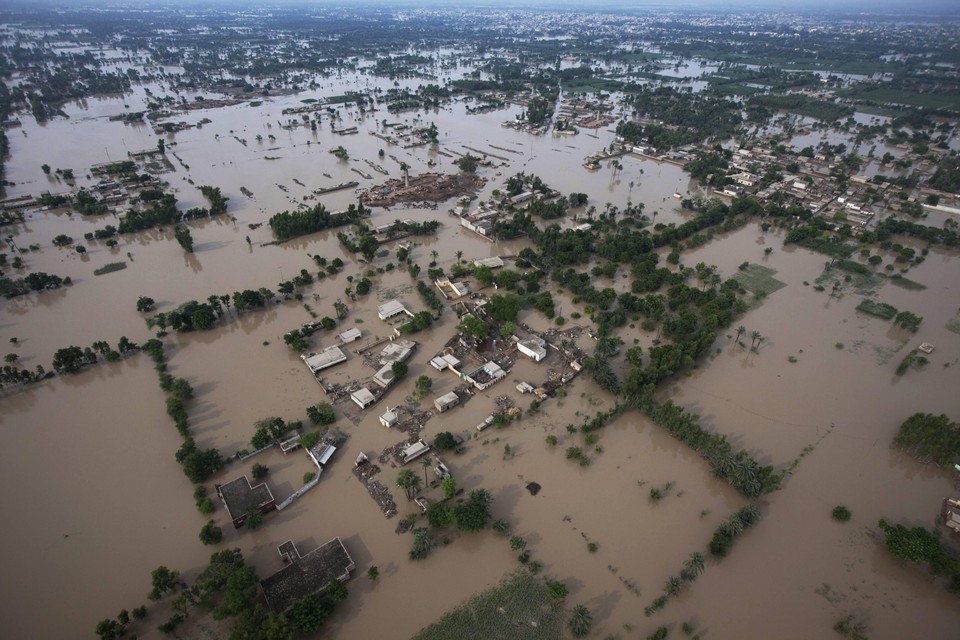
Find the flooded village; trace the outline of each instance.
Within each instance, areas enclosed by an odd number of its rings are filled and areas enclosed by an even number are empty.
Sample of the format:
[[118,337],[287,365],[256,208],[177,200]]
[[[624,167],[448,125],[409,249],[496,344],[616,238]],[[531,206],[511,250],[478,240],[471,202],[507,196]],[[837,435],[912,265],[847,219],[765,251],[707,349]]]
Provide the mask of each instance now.
[[[953,637],[960,623],[960,400],[960,89],[950,47],[960,25],[952,13],[901,21],[736,15],[458,9],[310,8],[311,26],[292,8],[146,14],[133,9],[50,11],[24,6],[1,12],[3,192],[0,205],[0,337],[6,352],[0,385],[1,476],[6,486],[0,621],[8,637],[193,638],[667,638]],[[803,59],[783,34],[831,56]],[[922,34],[917,53],[894,53]],[[714,36],[741,33],[718,50]]]

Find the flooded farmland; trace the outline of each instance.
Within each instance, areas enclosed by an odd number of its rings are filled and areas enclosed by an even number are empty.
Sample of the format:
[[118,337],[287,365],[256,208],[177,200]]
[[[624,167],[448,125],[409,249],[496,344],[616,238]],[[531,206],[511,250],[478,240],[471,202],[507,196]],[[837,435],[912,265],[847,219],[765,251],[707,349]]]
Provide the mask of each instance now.
[[[529,106],[513,102],[477,115],[470,101],[457,97],[435,108],[389,114],[382,105],[335,102],[303,119],[292,111],[359,88],[371,94],[420,86],[420,80],[344,71],[305,79],[300,89],[233,103],[231,93],[183,91],[183,101],[224,100],[224,106],[176,111],[184,129],[155,135],[152,122],[123,123],[110,117],[139,109],[169,91],[161,80],[140,84],[124,95],[68,102],[61,117],[39,122],[25,114],[9,132],[6,199],[95,188],[102,180],[90,168],[138,156],[138,170],[157,174],[182,210],[210,205],[198,185],[213,185],[229,199],[226,215],[187,221],[193,251],[184,251],[171,224],[97,240],[84,237],[122,219],[121,211],[84,216],[68,207],[27,206],[23,220],[3,227],[4,248],[24,262],[9,273],[43,272],[71,278],[65,287],[0,300],[0,339],[18,367],[48,369],[64,346],[162,337],[165,368],[140,351],[27,385],[0,389],[0,479],[6,487],[0,622],[11,638],[91,637],[98,620],[146,604],[146,618],[131,625],[139,638],[157,638],[176,605],[148,600],[152,570],[163,565],[195,581],[213,552],[237,547],[261,579],[285,566],[277,547],[289,539],[303,555],[338,537],[355,563],[347,599],[338,605],[319,634],[339,638],[408,638],[521,565],[567,585],[566,603],[590,608],[594,637],[644,638],[662,624],[678,635],[684,622],[709,638],[823,638],[847,615],[863,622],[870,638],[951,637],[960,622],[960,605],[942,584],[885,551],[879,519],[936,529],[943,497],[955,495],[954,476],[890,446],[900,424],[915,412],[960,415],[960,252],[908,238],[874,251],[890,269],[850,278],[830,256],[785,241],[789,230],[751,218],[704,236],[696,246],[667,241],[652,248],[667,273],[706,291],[684,267],[713,264],[720,279],[756,277],[772,289],[759,296],[741,279],[746,310],[720,331],[697,360],[659,386],[654,397],[699,415],[700,425],[783,477],[779,490],[747,497],[718,476],[706,454],[694,450],[602,386],[570,353],[590,354],[608,336],[596,334],[594,301],[548,276],[537,286],[550,291],[555,317],[527,303],[503,331],[469,345],[460,313],[482,315],[507,286],[486,283],[465,264],[497,257],[521,274],[537,271],[524,252],[539,247],[529,236],[497,241],[466,229],[457,210],[495,203],[514,174],[536,175],[561,195],[584,193],[587,205],[569,208],[558,220],[536,219],[534,236],[554,222],[583,236],[616,215],[660,233],[696,219],[700,197],[720,194],[685,172],[679,160],[619,148],[616,121],[572,135],[536,134],[513,127]],[[459,157],[477,155],[483,186],[465,197],[376,207],[359,225],[330,228],[279,242],[268,221],[280,211],[348,210],[363,192],[429,172],[457,173]],[[430,504],[444,499],[432,469],[440,455],[465,494],[482,487],[492,496],[490,520],[506,522],[510,531],[439,529],[428,558],[412,560],[410,528],[427,527],[422,508],[397,485],[400,469],[413,469]],[[331,401],[341,439],[329,465],[275,446],[247,458],[259,421],[280,417],[313,432],[306,409]],[[194,488],[175,458],[181,444],[157,371],[189,382],[189,434],[198,449],[217,448],[227,463],[202,484],[215,505],[212,515],[198,513]],[[269,468],[265,480],[278,504],[294,494],[322,467],[317,485],[255,527],[234,528],[215,487],[256,472],[255,464]],[[211,330],[180,332],[145,322],[186,302],[269,288],[263,309],[222,309]],[[666,335],[638,311],[617,326],[612,369],[627,380],[632,356],[647,362]],[[458,447],[403,466],[391,453],[409,434],[382,426],[379,416],[392,409],[426,443],[445,431],[464,439]],[[348,248],[340,231],[360,234],[404,220],[441,223],[435,234],[383,237],[369,261]],[[714,530],[750,504],[763,516],[722,560],[707,552]],[[597,254],[567,265],[617,296],[638,293],[628,263],[601,278]],[[381,348],[417,342],[400,380],[382,392],[373,386]],[[462,275],[472,294],[431,307],[416,281],[435,291],[428,268]],[[346,361],[314,376],[300,355],[332,346],[348,328],[360,329],[360,341],[340,344]],[[230,629],[197,606],[177,630],[177,638],[230,638]],[[866,298],[923,317],[917,333],[857,309]],[[702,577],[654,607],[694,551],[707,556]],[[511,343],[512,332],[551,338],[543,363],[523,356]],[[467,375],[496,356],[505,378],[488,388],[467,384]],[[323,318],[336,318],[336,328],[306,335],[308,349],[288,348],[289,334]],[[687,78],[718,72],[712,62],[679,60],[664,75]],[[437,143],[388,143],[399,131],[436,125]],[[922,343],[933,345],[925,364],[897,374],[897,364]],[[372,467],[397,512],[384,508],[361,474]],[[206,548],[196,535],[210,518],[223,531],[222,543]],[[363,409],[350,397],[361,383],[378,390],[377,403]],[[435,81],[455,80],[475,67],[448,60]],[[461,371],[440,370],[430,359],[455,352],[465,359]],[[271,293],[303,270],[314,275],[291,295]],[[423,311],[433,325],[407,335],[399,327]],[[379,304],[402,301],[408,313],[384,321]],[[578,428],[602,411],[614,417],[596,432]],[[925,222],[946,228],[955,214],[931,210]],[[454,392],[460,405],[441,413],[433,398]],[[902,246],[922,251],[925,259],[902,266]],[[798,149],[827,137],[816,131],[792,139]],[[475,427],[508,406],[507,419],[481,431]],[[850,507],[850,523],[830,518],[836,505]],[[155,301],[150,311],[136,310],[144,295]],[[430,377],[429,394],[417,388],[422,376]],[[878,205],[876,222],[891,213]],[[408,250],[411,270],[397,254]],[[850,138],[834,130],[832,143]]]

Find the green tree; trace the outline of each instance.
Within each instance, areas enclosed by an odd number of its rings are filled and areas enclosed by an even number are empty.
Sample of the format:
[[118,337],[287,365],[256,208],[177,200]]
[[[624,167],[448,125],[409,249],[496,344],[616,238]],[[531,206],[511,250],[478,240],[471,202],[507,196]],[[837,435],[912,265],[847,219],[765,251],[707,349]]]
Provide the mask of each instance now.
[[423,559],[435,548],[436,544],[433,540],[428,529],[420,527],[413,530],[413,544],[409,554],[410,560],[416,560]]
[[193,253],[193,240],[189,229],[182,225],[177,225],[174,230],[174,236],[177,241],[187,253]]
[[462,334],[466,336],[471,336],[481,340],[487,337],[487,326],[482,320],[472,315],[466,315],[457,326],[457,330]]
[[465,173],[475,173],[480,159],[468,153],[456,161],[456,164],[460,170]]
[[454,507],[454,515],[458,528],[464,531],[473,532],[481,530],[485,527],[487,519],[491,516],[490,509],[493,498],[489,491],[482,489],[476,489],[471,492],[467,501]]
[[448,526],[454,522],[454,517],[452,512],[448,506],[440,501],[429,505],[425,513],[427,520],[431,527],[438,528],[442,528]]
[[402,361],[398,360],[393,362],[391,366],[391,370],[394,380],[399,380],[406,376],[408,369],[408,365]]
[[422,375],[417,378],[415,385],[415,394],[416,399],[420,399],[426,396],[430,391],[432,387],[432,379],[426,375]]
[[333,604],[331,600],[314,594],[309,594],[296,601],[285,614],[287,619],[298,632],[306,634],[317,631],[329,617],[333,609]]
[[452,433],[445,431],[437,433],[432,443],[434,448],[442,450],[449,450],[456,447],[456,440]]
[[162,565],[151,572],[151,580],[152,588],[148,596],[152,600],[159,600],[165,593],[174,591],[184,585],[183,581],[181,580],[179,571],[171,570]]
[[902,423],[898,432],[894,439],[895,444],[924,461],[933,461],[939,465],[946,468],[951,466],[955,457],[960,455],[960,425],[951,422],[945,414],[937,415],[922,413],[915,413]]
[[340,602],[344,600],[348,597],[348,590],[344,583],[340,579],[333,578],[328,583],[326,589],[326,595],[331,598],[335,602]]
[[568,594],[568,590],[566,586],[563,582],[551,580],[547,579],[547,586],[549,596],[556,600],[563,600]]
[[588,635],[592,627],[592,616],[587,608],[583,605],[577,605],[572,609],[568,624],[568,628],[575,637],[582,637]]
[[684,578],[691,581],[703,573],[705,567],[705,563],[703,554],[699,552],[692,552],[688,558],[684,563],[684,568],[682,572]]
[[325,425],[332,424],[336,418],[334,409],[332,405],[326,402],[320,402],[318,404],[308,407],[306,411],[308,417],[314,425]]
[[421,481],[418,475],[414,473],[412,469],[404,468],[398,474],[396,482],[397,486],[403,489],[408,500],[412,500],[418,490],[419,490]]
[[455,478],[452,476],[447,476],[441,480],[441,488],[443,492],[445,497],[449,499],[456,495],[457,489],[457,484]]
[[212,545],[222,542],[223,536],[221,528],[216,525],[213,520],[209,520],[202,528],[199,534],[199,537],[203,545]]
[[359,249],[364,258],[369,262],[374,258],[379,247],[379,242],[373,235],[364,235],[360,240],[358,244]]
[[110,619],[104,619],[97,623],[95,630],[96,634],[103,640],[118,640],[123,637],[125,630],[125,626],[116,620]]

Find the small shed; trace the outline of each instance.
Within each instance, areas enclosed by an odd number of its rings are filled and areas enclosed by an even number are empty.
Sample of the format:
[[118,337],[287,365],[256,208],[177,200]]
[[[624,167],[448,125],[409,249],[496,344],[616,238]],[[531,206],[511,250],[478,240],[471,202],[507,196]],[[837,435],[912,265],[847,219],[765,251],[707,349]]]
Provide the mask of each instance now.
[[349,343],[358,340],[362,335],[361,329],[354,327],[340,333],[337,337],[340,343],[343,344]]
[[380,423],[385,427],[390,428],[397,424],[399,420],[397,412],[394,410],[392,410],[388,407],[386,411],[379,417]]
[[434,404],[436,409],[441,413],[456,406],[460,400],[456,393],[452,391],[435,399]]
[[362,410],[370,406],[376,402],[376,397],[365,387],[359,389],[351,394],[351,398]]

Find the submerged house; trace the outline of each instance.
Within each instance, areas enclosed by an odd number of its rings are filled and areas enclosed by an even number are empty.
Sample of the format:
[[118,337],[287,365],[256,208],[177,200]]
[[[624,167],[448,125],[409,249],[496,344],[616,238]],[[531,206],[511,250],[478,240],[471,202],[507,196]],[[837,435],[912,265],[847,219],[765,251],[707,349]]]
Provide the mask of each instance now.
[[305,596],[324,593],[331,580],[348,581],[356,566],[339,537],[337,537],[305,555],[301,555],[292,541],[288,540],[278,547],[279,554],[288,565],[259,582],[267,603],[274,612],[282,613]]
[[265,514],[276,509],[275,499],[265,482],[252,486],[245,475],[225,484],[216,486],[216,490],[224,505],[235,527],[240,528],[245,522],[250,513],[258,511]]
[[477,389],[482,391],[491,386],[506,376],[506,371],[493,361],[489,361],[482,366],[466,375],[466,379],[474,385]]
[[546,343],[542,338],[534,337],[526,340],[522,340],[517,343],[518,350],[523,354],[538,362],[542,361],[547,355]]

